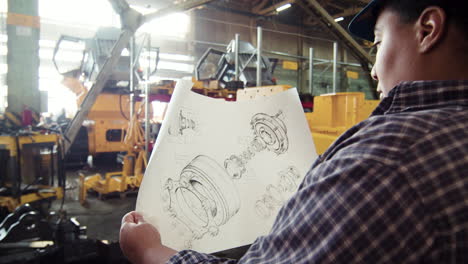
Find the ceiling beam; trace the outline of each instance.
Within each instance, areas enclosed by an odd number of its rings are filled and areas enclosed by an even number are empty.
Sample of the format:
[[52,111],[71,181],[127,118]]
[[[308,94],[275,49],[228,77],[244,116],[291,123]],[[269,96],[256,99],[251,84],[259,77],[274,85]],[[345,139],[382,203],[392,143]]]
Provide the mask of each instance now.
[[346,8],[342,6],[341,6],[331,2],[332,1],[330,1],[326,3],[327,6],[331,6],[332,7],[340,10],[344,10]]
[[[356,7],[353,7],[345,9],[342,12],[334,14],[331,16],[335,19],[341,17],[345,17],[354,15],[358,13],[362,8]],[[318,19],[317,21],[316,17],[309,16],[304,20],[304,24],[310,26],[315,26],[319,24]]]
[[350,8],[344,9],[342,12],[334,14],[333,15],[334,18],[343,17],[345,17],[357,14],[358,12],[362,10],[362,8],[356,7],[352,7]]
[[255,2],[253,7],[252,10],[253,13],[259,13],[260,11],[261,10],[268,4],[269,0],[260,0]]
[[285,0],[271,6],[258,11],[257,13],[260,15],[271,15],[276,13],[276,9],[284,5],[288,4],[292,4],[296,1],[294,0]]

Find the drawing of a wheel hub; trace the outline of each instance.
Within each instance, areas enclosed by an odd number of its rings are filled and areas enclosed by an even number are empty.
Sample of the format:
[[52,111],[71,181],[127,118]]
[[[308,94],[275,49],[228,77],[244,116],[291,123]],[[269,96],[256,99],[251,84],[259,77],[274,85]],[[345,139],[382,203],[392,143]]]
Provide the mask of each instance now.
[[251,122],[251,126],[254,132],[255,136],[248,148],[239,155],[232,155],[224,161],[224,167],[232,178],[237,179],[241,178],[246,172],[246,164],[258,153],[266,149],[279,155],[284,153],[288,150],[289,144],[286,127],[283,121],[281,120],[282,112],[280,111],[277,115],[271,116],[263,113],[259,113],[253,116]]
[[240,207],[240,199],[233,185],[229,176],[223,168],[215,161],[209,157],[200,155],[191,161],[182,171],[179,182],[168,178],[165,188],[168,192],[169,196],[166,200],[168,208],[172,215],[183,223],[193,231],[194,239],[201,239],[207,232],[212,235],[216,235],[220,226],[224,224],[237,213]]
[[253,117],[251,122],[252,128],[257,136],[265,143],[268,150],[275,152],[277,154],[281,154],[287,151],[288,147],[287,129],[280,117],[282,113],[280,111],[276,116],[272,116],[262,113],[257,114]]

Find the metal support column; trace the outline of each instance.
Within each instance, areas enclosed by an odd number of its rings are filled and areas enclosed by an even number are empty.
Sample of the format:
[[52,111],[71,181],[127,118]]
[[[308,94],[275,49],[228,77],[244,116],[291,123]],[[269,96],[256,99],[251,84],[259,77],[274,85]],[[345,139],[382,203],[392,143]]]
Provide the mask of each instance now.
[[[359,63],[365,72],[368,72],[369,74],[367,74],[369,82],[370,87],[376,87],[375,83],[370,76],[370,65],[374,63],[373,59],[364,49],[361,45],[356,42],[353,38],[342,26],[335,22],[333,17],[323,8],[317,0],[296,0],[295,3],[299,6],[309,15],[317,18],[324,28],[328,29],[330,33],[334,35],[336,39],[340,41],[340,44],[347,48],[358,59]],[[378,98],[378,94],[375,89],[371,89],[374,93],[375,100]]]
[[130,71],[129,88],[130,92],[129,96],[130,104],[130,112],[129,110],[130,115],[130,119],[133,118],[135,106],[135,102],[134,93],[135,89],[134,74],[134,70],[135,62],[134,64],[135,58],[135,38],[136,37],[132,36],[129,42],[130,63]]
[[[304,64],[302,59],[298,59],[297,62],[298,67],[296,72],[297,80],[297,88],[299,93],[303,93],[305,89],[304,90],[305,86],[304,79],[305,79],[304,70]],[[303,57],[303,43],[302,39],[298,39],[297,42],[297,53],[298,57]]]
[[338,53],[338,44],[339,43],[335,42],[333,44],[333,93],[336,93],[337,89],[337,71]]
[[311,48],[309,50],[309,92],[312,96],[313,92],[313,74],[314,62],[313,64],[314,56],[314,50],[315,49]]
[[235,34],[235,81],[239,81],[239,50],[240,34]]
[[18,113],[23,111],[24,106],[28,106],[32,110],[40,113],[41,107],[39,85],[39,60],[40,19],[38,12],[38,0],[8,0],[7,34],[8,36],[7,45],[8,51],[7,58],[8,70],[7,75],[8,97],[8,107],[11,112]]
[[151,73],[151,35],[148,35],[147,52],[147,64],[148,62],[146,74],[145,89],[145,150],[147,154],[147,158],[149,158],[150,152],[149,152],[150,130],[150,102],[149,97],[150,93],[149,91],[150,89],[149,84]]
[[262,43],[262,29],[261,27],[257,27],[257,79],[256,86],[258,87],[262,86]]

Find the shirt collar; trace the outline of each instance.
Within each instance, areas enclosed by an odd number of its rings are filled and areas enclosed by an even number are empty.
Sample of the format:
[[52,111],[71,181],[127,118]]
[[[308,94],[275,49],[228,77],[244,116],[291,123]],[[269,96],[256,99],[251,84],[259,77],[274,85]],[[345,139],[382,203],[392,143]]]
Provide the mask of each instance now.
[[443,81],[424,81],[402,82],[390,91],[388,96],[383,99],[379,105],[374,111],[372,115],[376,115],[389,114],[407,111],[413,111],[423,109],[428,109],[451,105],[463,105],[468,106],[468,80],[445,80]]

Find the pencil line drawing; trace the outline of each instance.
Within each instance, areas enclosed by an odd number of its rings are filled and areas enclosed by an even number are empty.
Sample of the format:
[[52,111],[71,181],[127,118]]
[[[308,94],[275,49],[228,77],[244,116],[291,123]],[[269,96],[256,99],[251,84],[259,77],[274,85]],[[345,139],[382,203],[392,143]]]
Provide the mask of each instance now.
[[170,125],[168,131],[169,135],[174,136],[182,136],[187,133],[187,131],[191,130],[192,131],[196,131],[197,127],[197,123],[196,122],[190,115],[191,114],[186,111],[180,109],[178,116]]
[[[232,180],[239,179],[246,171],[246,165],[257,153],[267,150],[279,155],[285,153],[288,149],[287,129],[283,121],[282,110],[272,116],[264,113],[258,113],[253,116],[250,123],[255,136],[246,149],[238,156],[232,155],[224,161],[224,167],[210,157],[203,155],[198,155],[183,168],[178,179],[168,178],[165,183],[162,198],[166,210],[174,221],[174,225],[181,223],[193,234],[187,240],[185,246],[190,249],[193,241],[201,239],[207,234],[214,236],[218,235],[220,227],[228,222],[240,210],[240,198]],[[181,110],[175,126],[169,128],[169,132],[182,137],[187,129],[196,129],[196,123],[192,120]],[[272,193],[278,193],[273,197],[278,199],[275,204],[281,204],[282,199],[277,197],[282,191],[275,191],[276,187],[272,185],[268,191]],[[287,189],[289,185],[294,184],[288,177],[284,184],[280,184],[278,188]],[[269,200],[264,203],[270,202],[275,200]]]
[[266,145],[267,149],[274,152],[279,155],[284,153],[288,150],[288,146],[287,129],[283,121],[284,117],[281,109],[275,116],[271,116],[264,113],[259,113],[253,116],[251,123],[252,128],[254,131],[256,136],[260,138]]
[[[203,155],[199,155],[192,160],[186,167],[182,169],[179,180],[167,179],[164,188],[163,202],[165,203],[165,208],[170,214],[173,219],[182,222],[192,233],[192,240],[202,239],[207,234],[217,237],[220,227],[226,223],[239,211],[240,205],[240,198],[229,176],[221,165],[209,157]],[[188,241],[186,246],[190,247],[191,241]]]
[[253,116],[250,123],[251,127],[255,135],[255,137],[249,145],[246,150],[239,155],[232,155],[224,161],[224,165],[225,169],[232,178],[237,179],[241,178],[246,172],[246,164],[258,153],[266,149],[279,155],[284,153],[288,150],[289,142],[287,135],[287,129],[282,119],[284,118],[281,109],[274,117],[264,113],[258,113]]
[[287,199],[289,194],[293,192],[297,189],[298,185],[301,175],[297,168],[292,165],[285,170],[278,172],[279,177],[278,181],[276,185],[271,184],[266,187],[266,193],[262,195],[260,199],[256,201],[255,206],[255,210],[257,215],[263,218],[268,218],[272,216],[274,212],[282,206]]

